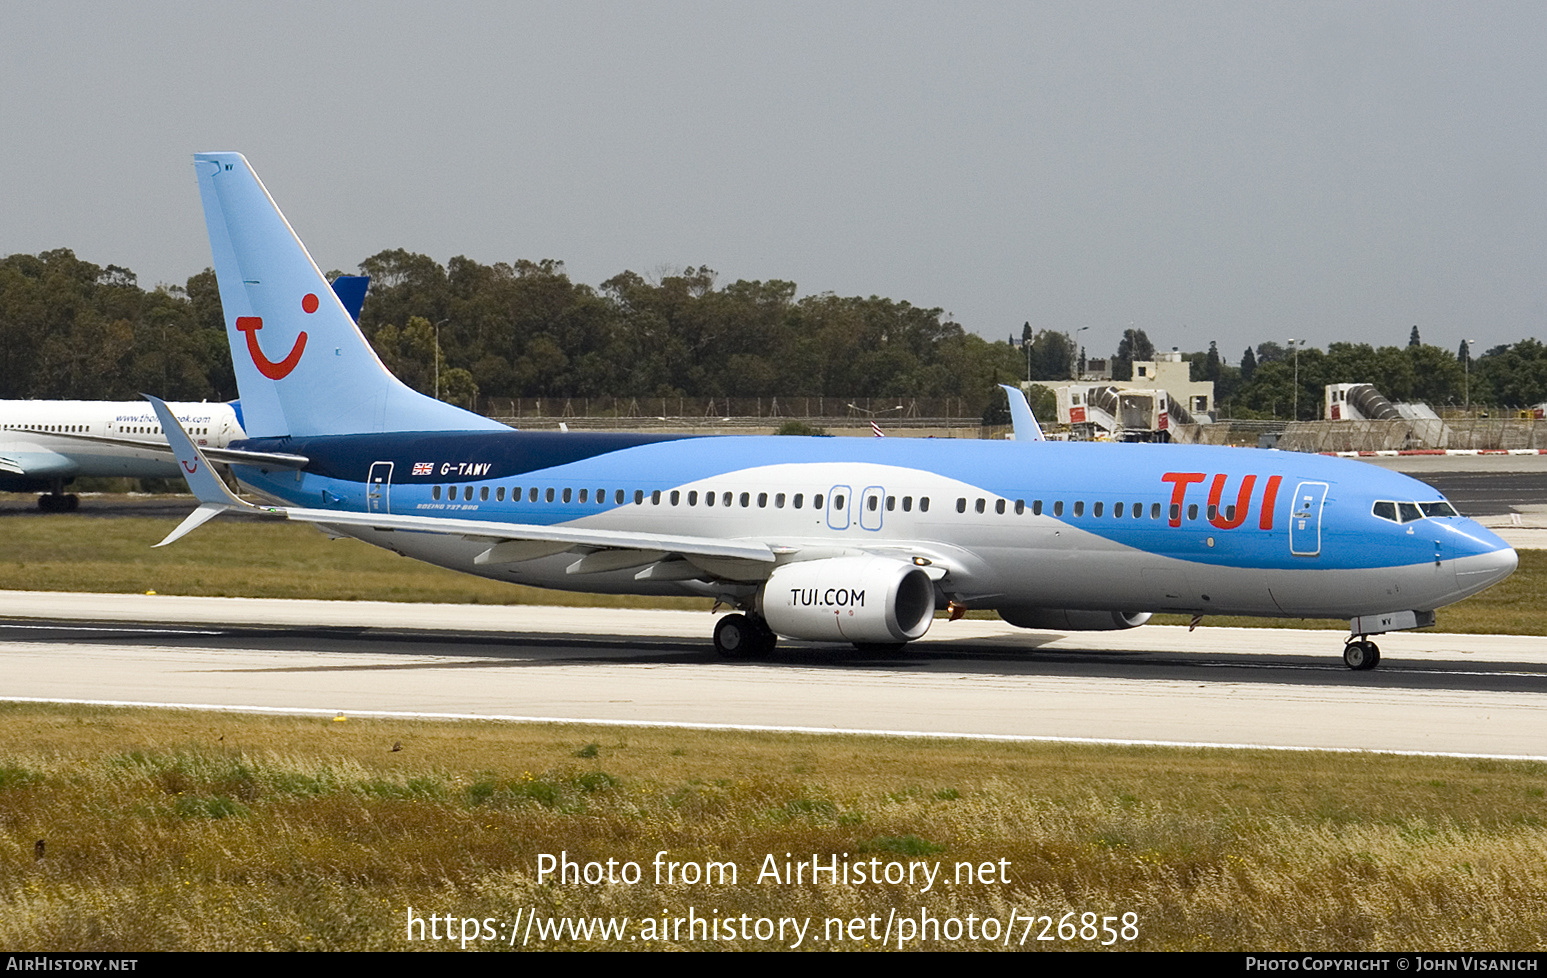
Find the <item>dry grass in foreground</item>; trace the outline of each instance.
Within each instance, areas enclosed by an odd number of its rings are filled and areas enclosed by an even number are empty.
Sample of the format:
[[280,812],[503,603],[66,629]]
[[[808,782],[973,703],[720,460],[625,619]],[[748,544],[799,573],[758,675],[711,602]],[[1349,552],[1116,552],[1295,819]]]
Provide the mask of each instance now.
[[[26,950],[387,949],[458,946],[458,942],[406,942],[406,911],[509,923],[523,915],[630,918],[630,939],[532,939],[531,947],[782,947],[778,939],[691,940],[645,933],[664,916],[810,918],[806,947],[876,947],[876,941],[826,939],[825,919],[928,914],[939,920],[1036,915],[1027,947],[1089,947],[1085,940],[1040,942],[1041,916],[1136,914],[1138,937],[1119,946],[1146,949],[1542,949],[1547,928],[1547,766],[1530,763],[1314,753],[1202,751],[667,730],[268,717],[0,704],[0,946]],[[935,887],[761,883],[755,880],[767,854],[884,862],[1006,863],[1009,882]],[[645,877],[638,885],[562,886],[536,880],[539,854],[563,851],[576,861],[638,861]],[[733,860],[741,871],[736,885],[654,884],[650,862],[660,849],[678,861]],[[997,947],[965,938],[922,942],[923,947]]]

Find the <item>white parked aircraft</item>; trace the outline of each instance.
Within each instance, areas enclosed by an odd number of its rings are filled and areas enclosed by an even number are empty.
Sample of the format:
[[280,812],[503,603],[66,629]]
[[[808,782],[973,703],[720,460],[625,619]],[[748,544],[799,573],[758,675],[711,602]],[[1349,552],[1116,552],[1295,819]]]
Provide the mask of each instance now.
[[[8,400],[0,402],[0,490],[17,492],[42,491],[38,507],[46,511],[74,510],[79,498],[63,491],[65,486],[78,477],[178,478],[180,472],[156,414],[143,402]],[[172,403],[171,408],[186,431],[204,448],[222,449],[232,440],[246,438],[234,405],[222,402]]]
[[[158,419],[144,401],[117,402],[70,400],[0,400],[0,491],[39,492],[38,508],[52,512],[76,510],[79,497],[64,492],[64,487],[78,477],[178,478],[181,474]],[[220,453],[231,441],[246,438],[241,422],[240,402],[182,402],[169,405],[182,426],[216,461],[233,461],[236,457]],[[369,280],[367,276],[340,276],[331,283],[346,311],[357,322]]]

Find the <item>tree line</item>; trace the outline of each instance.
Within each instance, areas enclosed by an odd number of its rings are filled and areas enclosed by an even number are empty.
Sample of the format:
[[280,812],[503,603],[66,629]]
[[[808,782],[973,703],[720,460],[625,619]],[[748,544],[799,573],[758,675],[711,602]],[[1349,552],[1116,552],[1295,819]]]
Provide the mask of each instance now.
[[[385,364],[409,386],[476,409],[480,398],[563,397],[959,397],[976,411],[996,412],[998,382],[1068,379],[1086,358],[1072,331],[1024,326],[1020,336],[990,342],[936,309],[878,296],[797,295],[796,283],[778,280],[719,283],[712,269],[692,267],[648,278],[627,270],[594,287],[570,280],[562,262],[550,260],[484,264],[459,256],[445,264],[398,248],[372,256],[359,266],[372,280],[359,323]],[[142,390],[181,400],[230,399],[237,396],[214,273],[206,268],[183,285],[143,290],[127,268],[95,265],[63,249],[0,259],[0,398],[134,399]],[[1527,405],[1547,400],[1547,350],[1533,338],[1473,357],[1414,342],[1403,348],[1344,343],[1298,351],[1299,416],[1316,417],[1326,382],[1369,381],[1394,400],[1424,400],[1437,406],[1461,403]],[[1271,342],[1247,350],[1238,365],[1225,362],[1215,346],[1187,355],[1195,379],[1213,379],[1222,413],[1237,417],[1287,417],[1295,398],[1294,352]],[[1111,358],[1119,380],[1131,375],[1132,361],[1153,358],[1154,346],[1142,330],[1129,329]]]

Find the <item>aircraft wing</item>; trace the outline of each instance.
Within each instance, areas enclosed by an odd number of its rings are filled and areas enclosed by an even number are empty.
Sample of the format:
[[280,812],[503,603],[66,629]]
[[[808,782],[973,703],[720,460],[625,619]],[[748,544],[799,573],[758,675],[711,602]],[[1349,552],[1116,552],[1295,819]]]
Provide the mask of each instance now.
[[[309,461],[306,456],[284,453],[255,452],[228,448],[207,448],[201,450],[207,460],[227,464],[242,464],[297,469],[304,468]],[[47,437],[111,446],[116,448],[133,450],[137,455],[169,459],[176,459],[176,454],[171,447],[132,439],[75,433],[47,432]]]
[[[44,450],[31,450],[0,457],[0,473],[36,478],[44,478],[72,475],[76,467],[74,461],[68,457],[55,452]],[[52,437],[55,433],[49,432],[47,436]]]
[[[490,541],[492,547],[479,557],[477,563],[511,562],[559,553],[575,548],[624,551],[639,555],[677,555],[724,560],[773,563],[776,552],[766,544],[693,536],[515,523],[255,505],[237,497],[209,467],[209,457],[194,444],[163,401],[145,394],[153,406],[190,487],[201,505],[156,547],[172,543],[216,515],[232,509],[328,526],[359,527],[380,530],[454,535],[469,539]],[[624,557],[622,566],[631,566]]]

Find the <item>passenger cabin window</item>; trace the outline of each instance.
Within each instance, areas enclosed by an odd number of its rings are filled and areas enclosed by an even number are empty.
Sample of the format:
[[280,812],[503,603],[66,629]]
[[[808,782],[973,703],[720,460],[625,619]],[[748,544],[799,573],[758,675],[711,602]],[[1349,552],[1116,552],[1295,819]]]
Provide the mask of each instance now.
[[[438,484],[432,487],[432,499],[439,501],[442,496],[442,491],[440,486]],[[1393,517],[1394,519],[1394,507],[1393,509]],[[1381,504],[1377,504],[1378,507]]]
[[965,513],[966,509],[966,501],[965,497],[958,497],[956,508],[958,513]]
[[1075,501],[1073,508],[1073,516],[1078,517],[1083,516],[1084,505],[1084,501]]
[[930,505],[929,497],[921,497],[919,501],[919,506],[920,512],[928,512]]

